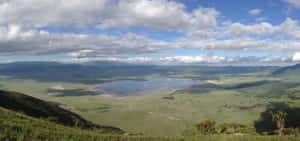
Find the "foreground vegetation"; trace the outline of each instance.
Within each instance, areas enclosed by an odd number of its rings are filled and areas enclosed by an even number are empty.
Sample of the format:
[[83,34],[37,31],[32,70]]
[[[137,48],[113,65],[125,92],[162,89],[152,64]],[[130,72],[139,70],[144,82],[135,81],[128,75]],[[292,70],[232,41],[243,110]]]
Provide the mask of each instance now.
[[[50,141],[71,141],[117,141],[190,141],[242,141],[246,140],[265,141],[295,141],[299,139],[295,133],[293,136],[277,137],[279,136],[258,136],[255,131],[243,125],[231,123],[229,124],[222,124],[218,126],[218,128],[215,127],[216,123],[214,120],[209,120],[203,121],[196,125],[196,132],[192,135],[185,136],[161,137],[156,137],[144,136],[141,134],[135,134],[125,133],[115,128],[107,128],[98,126],[84,125],[92,123],[87,123],[83,119],[79,120],[85,122],[81,125],[76,122],[73,126],[68,123],[59,122],[60,118],[67,119],[71,116],[77,115],[59,108],[54,105],[19,93],[3,91],[0,91],[1,102],[0,111],[0,141]],[[51,114],[46,112],[52,109],[51,115],[53,118],[45,118],[43,114]],[[234,133],[246,133],[244,134],[234,135]],[[61,115],[61,112],[68,113],[65,115]],[[58,119],[53,120],[54,117]]]
[[74,127],[68,127],[51,122],[35,118],[30,117],[23,114],[8,110],[0,107],[0,141],[63,141],[113,141],[295,141],[300,140],[300,138],[293,136],[284,136],[280,137],[276,136],[244,136],[222,135],[198,136],[187,136],[165,137],[148,137],[144,136],[116,135],[99,133],[97,130],[90,130],[82,129]]

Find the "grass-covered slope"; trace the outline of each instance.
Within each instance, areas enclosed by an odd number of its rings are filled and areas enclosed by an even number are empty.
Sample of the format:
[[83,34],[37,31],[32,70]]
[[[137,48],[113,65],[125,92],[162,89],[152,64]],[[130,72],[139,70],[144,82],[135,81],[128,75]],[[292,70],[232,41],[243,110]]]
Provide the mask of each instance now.
[[298,64],[293,66],[283,67],[278,69],[272,73],[273,76],[277,76],[289,79],[296,79],[300,78],[297,76],[300,76],[300,64]]
[[46,119],[63,125],[70,126],[79,126],[82,128],[88,129],[95,128],[102,132],[110,132],[121,133],[123,132],[119,128],[103,126],[96,125],[84,119],[78,115],[76,114],[61,108],[57,104],[43,101],[20,93],[0,90],[0,107],[1,107],[26,114],[26,115],[38,118]]
[[48,121],[27,116],[21,113],[16,112],[0,107],[0,140],[10,141],[21,140],[19,141],[48,140],[72,140],[76,139],[79,140],[83,140],[93,138],[102,135],[95,131],[79,129],[80,128],[69,127],[57,124],[53,122]]
[[290,136],[279,137],[277,136],[228,136],[224,135],[208,136],[189,136],[185,137],[181,136],[173,137],[155,137],[133,136],[105,135],[93,130],[86,130],[78,128],[64,126],[51,122],[40,119],[35,118],[13,111],[0,107],[0,141],[296,141],[300,139],[298,137]]

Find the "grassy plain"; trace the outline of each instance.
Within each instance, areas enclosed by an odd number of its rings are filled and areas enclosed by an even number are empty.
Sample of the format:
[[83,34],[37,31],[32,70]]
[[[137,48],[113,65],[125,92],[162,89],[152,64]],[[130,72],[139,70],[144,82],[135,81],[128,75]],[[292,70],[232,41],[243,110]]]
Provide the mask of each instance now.
[[[258,69],[254,72],[250,71],[246,68],[226,68],[221,69],[215,68],[207,68],[207,70],[202,70],[196,67],[185,70],[179,67],[174,69],[160,67],[147,71],[149,67],[129,69],[128,68],[112,69],[101,69],[106,73],[98,75],[106,77],[92,78],[97,71],[93,68],[88,71],[91,73],[85,73],[85,67],[79,67],[81,71],[76,76],[83,74],[90,76],[86,78],[83,76],[79,78],[85,80],[80,84],[80,80],[72,81],[72,75],[65,80],[60,80],[58,75],[56,79],[44,75],[49,73],[38,72],[38,77],[32,73],[13,76],[8,70],[6,75],[0,76],[0,89],[11,90],[25,93],[44,100],[60,103],[63,108],[70,110],[80,115],[86,119],[102,125],[116,126],[128,132],[135,133],[142,133],[149,136],[158,136],[189,135],[194,132],[194,125],[198,122],[203,119],[211,118],[216,119],[218,123],[225,122],[234,122],[248,125],[255,126],[255,121],[260,120],[262,114],[273,102],[282,103],[286,103],[293,107],[300,107],[298,95],[300,95],[300,86],[296,79],[284,79],[271,76],[271,70]],[[105,82],[123,79],[143,79],[149,77],[167,77],[213,80],[208,82],[216,82],[206,91],[199,91],[203,87],[195,85],[194,89],[189,88],[178,92],[168,92],[148,95],[129,97],[114,97],[106,95],[99,95],[92,90],[99,82]],[[63,88],[62,92],[64,96],[54,95],[49,89],[55,88]],[[95,83],[87,83],[91,77]],[[66,75],[68,71],[57,71]],[[51,68],[60,68],[56,65]],[[242,69],[245,73],[239,73]]]
[[[83,89],[82,93],[90,91],[96,85],[90,85],[60,82],[41,82],[33,80],[17,79],[1,78],[6,81],[0,81],[0,85],[5,89],[23,92],[44,100],[56,102],[60,103],[62,107],[77,113],[87,119],[99,124],[104,125],[116,126],[126,131],[136,133],[142,133],[146,135],[153,135],[157,136],[166,135],[173,135],[192,134],[194,130],[194,124],[202,119],[213,118],[220,122],[235,122],[249,125],[253,125],[255,120],[260,119],[260,113],[265,111],[269,103],[273,101],[281,101],[285,102],[292,101],[288,98],[265,98],[248,95],[247,92],[257,93],[260,94],[269,89],[258,89],[255,87],[240,89],[223,89],[202,93],[193,93],[185,92],[178,94],[174,94],[171,92],[149,95],[130,97],[113,97],[105,95],[66,96],[60,97],[49,95],[47,90],[52,87],[59,85],[65,88],[65,90],[72,90]],[[226,86],[249,82],[249,83],[264,80],[264,78],[252,77],[226,78],[220,81],[222,85]],[[166,99],[163,97],[173,97],[173,99]],[[247,109],[240,107],[251,107]]]

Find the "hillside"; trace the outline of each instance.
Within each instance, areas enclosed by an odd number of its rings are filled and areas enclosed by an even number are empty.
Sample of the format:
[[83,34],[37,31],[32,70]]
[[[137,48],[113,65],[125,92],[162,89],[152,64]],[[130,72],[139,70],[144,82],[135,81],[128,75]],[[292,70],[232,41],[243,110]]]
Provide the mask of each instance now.
[[275,76],[286,78],[292,79],[296,79],[298,78],[294,76],[300,76],[300,64],[297,64],[297,65],[285,67],[280,68],[273,72],[272,75]]
[[280,141],[278,140],[287,141],[296,141],[299,139],[296,137],[290,137],[286,136],[282,137],[274,136],[228,136],[221,135],[215,136],[204,136],[170,137],[155,137],[133,136],[105,135],[100,133],[93,130],[86,130],[78,128],[62,126],[51,122],[27,116],[21,113],[16,112],[0,107],[0,140],[3,141],[52,141],[108,141],[164,141],[183,141],[187,140],[200,141],[228,141],[242,141],[246,140],[265,141]]
[[109,133],[120,133],[124,132],[121,129],[113,127],[103,126],[98,125],[94,124],[91,122],[84,119],[78,115],[64,109],[60,108],[58,104],[43,101],[20,93],[0,90],[0,106],[4,108],[23,113],[23,114],[37,118],[45,119],[49,121],[55,122],[66,126],[79,126],[82,128],[87,129],[91,129],[93,128],[98,130],[104,133],[108,132]]
[[10,141],[19,140],[23,141],[24,140],[28,141],[33,140],[66,140],[75,139],[80,140],[85,139],[89,139],[92,137],[96,138],[96,137],[102,135],[94,131],[84,130],[82,129],[70,127],[65,126],[56,124],[45,120],[39,119],[24,115],[24,114],[12,111],[5,108],[0,107],[0,134],[0,140],[8,140]]

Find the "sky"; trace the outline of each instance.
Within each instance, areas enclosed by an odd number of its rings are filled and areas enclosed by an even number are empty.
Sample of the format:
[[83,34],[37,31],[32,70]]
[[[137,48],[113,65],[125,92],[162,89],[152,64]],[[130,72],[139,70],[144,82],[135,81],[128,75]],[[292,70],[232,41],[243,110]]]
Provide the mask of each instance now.
[[19,61],[45,61],[69,63],[84,63],[94,61],[109,61],[139,64],[179,65],[183,64],[194,65],[239,65],[243,66],[254,65],[291,65],[300,63],[300,0],[170,0],[0,0],[0,63],[7,63]]

